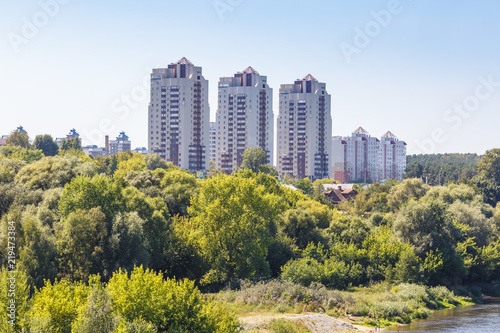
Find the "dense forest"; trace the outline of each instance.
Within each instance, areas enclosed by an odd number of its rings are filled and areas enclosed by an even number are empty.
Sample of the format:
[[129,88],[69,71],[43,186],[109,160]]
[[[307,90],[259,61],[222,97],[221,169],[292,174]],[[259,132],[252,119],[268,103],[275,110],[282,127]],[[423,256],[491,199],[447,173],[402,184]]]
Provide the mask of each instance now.
[[[354,286],[384,283],[400,285],[399,290],[422,288],[429,302],[449,293],[439,288],[470,284],[496,285],[500,280],[500,149],[489,150],[474,170],[476,176],[466,183],[448,181],[445,186],[430,186],[417,177],[358,190],[359,196],[335,206],[322,196],[321,184],[329,181],[298,181],[298,192],[280,184],[273,169],[264,166],[265,153],[254,148],[245,152],[242,168],[231,176],[216,172],[203,180],[155,156],[126,153],[93,159],[83,154],[77,142],[67,142],[59,149],[52,144],[50,136],[36,137],[32,144],[22,133],[14,133],[0,150],[0,261],[1,265],[0,302],[7,305],[15,298],[15,318],[12,322],[0,321],[0,331],[6,332],[237,332],[239,324],[220,297],[207,297],[202,293],[212,293],[229,288],[245,291],[258,281],[276,285],[281,291],[277,296],[293,302],[293,294],[306,289],[299,301],[308,302],[318,290],[344,290]],[[322,303],[325,309],[341,308],[342,304],[330,296]],[[377,314],[388,319],[397,315],[385,308]],[[12,319],[8,308],[2,307],[0,317]],[[10,296],[12,277],[15,276],[15,296]],[[272,298],[274,294],[268,290],[265,297]]]
[[451,182],[456,182],[473,179],[477,174],[477,166],[481,157],[476,154],[423,154],[419,155],[407,155],[407,166],[405,174],[405,178],[421,178],[430,185],[439,185],[440,180],[442,185]]

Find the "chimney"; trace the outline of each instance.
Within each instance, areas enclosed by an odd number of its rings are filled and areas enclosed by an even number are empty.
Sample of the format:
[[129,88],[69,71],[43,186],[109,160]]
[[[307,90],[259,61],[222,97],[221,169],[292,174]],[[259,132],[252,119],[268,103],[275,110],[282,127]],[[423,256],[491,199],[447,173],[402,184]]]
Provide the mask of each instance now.
[[109,155],[109,135],[105,135],[105,156],[108,157]]

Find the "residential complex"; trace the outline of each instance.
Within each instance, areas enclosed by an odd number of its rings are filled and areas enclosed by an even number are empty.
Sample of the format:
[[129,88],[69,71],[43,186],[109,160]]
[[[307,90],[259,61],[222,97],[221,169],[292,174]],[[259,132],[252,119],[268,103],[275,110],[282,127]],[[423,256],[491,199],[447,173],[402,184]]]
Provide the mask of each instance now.
[[[155,68],[151,74],[151,88],[148,112],[148,147],[139,147],[132,150],[129,138],[122,130],[116,140],[110,140],[106,134],[104,147],[89,145],[82,148],[87,155],[95,157],[108,156],[127,151],[143,154],[155,154],[192,173],[203,174],[214,167],[228,174],[236,171],[241,165],[243,152],[249,147],[261,147],[266,153],[266,163],[271,166],[275,165],[280,178],[288,176],[298,179],[309,178],[313,181],[317,179],[332,178],[340,182],[381,182],[387,179],[402,180],[406,167],[406,143],[389,131],[380,138],[373,137],[362,127],[357,128],[350,136],[332,136],[331,96],[326,89],[326,84],[320,82],[310,74],[292,84],[281,84],[279,91],[279,106],[277,122],[277,134],[274,138],[273,90],[268,84],[267,76],[261,75],[250,66],[230,77],[221,77],[218,83],[216,121],[210,122],[208,81],[202,76],[202,68],[196,66],[185,58],[164,68]],[[55,139],[59,146],[64,139],[81,138],[74,128],[64,137]],[[0,139],[0,146],[5,145],[9,135],[2,135]],[[27,133],[20,125],[16,130]],[[276,153],[273,145],[276,138]]]
[[151,76],[151,96],[148,113],[148,148],[149,152],[158,154],[167,161],[171,161],[176,165],[191,172],[203,171],[208,168],[209,115],[208,96],[208,82],[202,75],[202,68],[195,66],[184,57],[176,63],[171,64],[166,68],[153,69]]
[[318,82],[313,76],[309,74],[301,80],[297,80],[294,84],[287,84],[281,85],[279,96],[279,112],[277,128],[278,133],[277,142],[278,149],[277,160],[278,174],[282,177],[286,174],[298,179],[308,177],[313,180],[331,177],[331,147],[332,129],[331,106],[331,97],[326,90],[326,84]]
[[406,142],[399,140],[390,131],[383,135],[381,139],[372,136],[365,130],[361,126],[348,137],[336,136],[332,138],[333,176],[334,179],[341,182],[358,181],[365,181],[370,180],[378,182],[388,179],[394,179],[401,180],[406,167]]
[[260,147],[267,153],[267,164],[272,165],[274,137],[274,117],[272,107],[272,96],[273,90],[267,85],[267,77],[261,75],[250,66],[241,73],[237,73],[232,77],[221,77],[218,86],[218,107],[216,117],[216,148],[215,157],[217,169],[230,173],[234,172],[242,163],[242,154],[248,147]]
[[113,155],[118,153],[128,151],[126,150],[131,150],[131,141],[129,141],[129,137],[122,131],[118,137],[116,137],[116,140],[113,140],[109,141],[109,155]]
[[147,148],[143,147],[136,148],[132,150],[131,146],[131,142],[123,130],[116,139],[110,141],[108,135],[105,136],[105,140],[104,147],[99,147],[96,145],[89,145],[82,148],[83,152],[88,155],[94,157],[103,156],[109,156],[128,151],[131,151],[136,153],[147,154]]

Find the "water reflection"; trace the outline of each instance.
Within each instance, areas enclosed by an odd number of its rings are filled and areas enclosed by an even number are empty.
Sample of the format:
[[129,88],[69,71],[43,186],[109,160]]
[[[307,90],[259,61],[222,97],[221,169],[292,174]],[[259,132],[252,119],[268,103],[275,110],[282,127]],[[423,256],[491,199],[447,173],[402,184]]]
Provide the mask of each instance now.
[[407,326],[392,327],[384,330],[389,331],[431,333],[442,332],[467,333],[471,332],[476,333],[500,333],[500,304],[485,304],[483,305],[476,305],[468,307],[462,307],[437,311],[426,320],[422,320],[416,321]]

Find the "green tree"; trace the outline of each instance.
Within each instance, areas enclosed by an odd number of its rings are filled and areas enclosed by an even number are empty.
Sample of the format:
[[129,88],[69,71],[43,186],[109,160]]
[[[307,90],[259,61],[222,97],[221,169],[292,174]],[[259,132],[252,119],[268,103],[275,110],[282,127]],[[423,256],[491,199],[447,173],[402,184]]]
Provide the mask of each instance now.
[[[160,186],[161,176],[157,174],[161,172],[151,172],[150,169],[142,172],[130,171],[125,178],[125,181],[130,185],[136,188],[147,196],[152,197],[162,197],[163,193]],[[162,168],[157,170],[163,170]]]
[[30,148],[30,141],[29,137],[27,133],[23,131],[15,130],[9,136],[6,140],[6,145],[18,146],[26,149]]
[[67,217],[70,213],[79,209],[86,210],[100,206],[102,212],[105,214],[108,222],[108,235],[111,231],[111,222],[114,215],[122,209],[122,199],[121,188],[115,183],[105,176],[98,175],[91,178],[83,176],[79,176],[72,179],[70,183],[66,185],[59,203],[59,210],[63,217]]
[[38,161],[27,165],[17,173],[15,180],[18,183],[22,184],[31,189],[40,189],[45,190],[53,188],[62,187],[68,183],[74,178],[79,175],[91,177],[96,175],[96,168],[94,163],[90,162],[84,162],[76,156],[65,156],[45,157]]
[[391,188],[387,197],[389,207],[394,211],[398,210],[407,202],[411,199],[415,199],[417,200],[426,194],[430,187],[424,184],[422,180],[414,178],[415,179],[406,179],[399,184]]
[[57,266],[57,258],[58,254],[56,240],[54,235],[50,226],[44,225],[36,215],[36,209],[31,205],[27,210],[23,211],[21,221],[23,232],[23,240],[24,246],[19,248],[19,262],[24,271],[27,275],[28,281],[32,288],[41,288],[44,284],[44,280],[54,281],[57,276],[58,267]]
[[366,220],[356,217],[341,214],[337,214],[331,221],[330,227],[327,231],[331,238],[331,243],[340,242],[357,244],[361,244],[369,234],[370,230]]
[[70,333],[72,325],[84,308],[86,304],[89,293],[89,288],[83,282],[79,282],[72,284],[67,280],[63,280],[52,283],[47,280],[44,287],[37,291],[33,297],[32,301],[32,305],[28,313],[28,325],[31,332]]
[[321,277],[321,266],[316,259],[306,258],[299,258],[301,259],[292,260],[283,266],[282,269],[281,279],[306,286],[308,286],[314,282],[319,282]]
[[321,234],[316,225],[314,217],[306,211],[299,209],[289,209],[280,216],[280,226],[284,234],[288,237],[294,240],[299,249],[304,249],[311,242],[315,244],[325,242]]
[[199,180],[197,180],[195,176],[184,170],[176,169],[171,169],[164,174],[161,180],[161,187],[163,190],[163,197],[169,209],[170,214],[174,216],[178,214],[182,216],[187,216],[191,198],[196,194],[200,186]]
[[124,178],[130,171],[134,171],[139,172],[146,170],[146,164],[144,160],[144,156],[140,154],[135,154],[132,158],[122,161],[118,163],[117,169],[114,174],[114,177],[120,178]]
[[395,267],[395,276],[397,281],[405,283],[419,283],[423,282],[423,276],[422,261],[411,249],[402,253],[398,262]]
[[487,178],[494,180],[495,184],[500,185],[500,148],[488,150],[484,156],[481,159],[478,164],[478,168],[479,172]]
[[5,158],[0,158],[0,184],[3,183],[9,183],[13,182],[15,177],[20,170],[26,165],[26,162],[21,160]]
[[153,171],[160,168],[166,170],[170,168],[174,168],[174,164],[172,162],[168,162],[161,158],[159,155],[155,154],[149,154],[144,157],[144,161],[146,165],[147,169]]
[[58,240],[58,248],[61,256],[60,275],[73,281],[80,280],[86,281],[90,274],[96,274],[103,271],[103,263],[105,247],[105,242],[107,234],[106,221],[105,215],[101,211],[99,206],[86,211],[82,210],[77,210],[71,213],[61,221],[61,226],[58,230],[57,236]]
[[411,201],[401,209],[393,225],[393,230],[400,240],[411,243],[414,247],[417,255],[423,258],[426,252],[439,249],[452,251],[456,230],[449,217],[446,213],[445,206],[436,202],[420,201]]
[[82,310],[77,318],[72,325],[72,332],[77,333],[107,333],[114,332],[118,322],[118,318],[114,315],[111,302],[111,297],[108,291],[100,284],[92,286],[92,290],[85,306]]
[[163,270],[165,266],[166,256],[170,246],[170,232],[169,227],[170,217],[168,214],[168,209],[164,201],[160,197],[153,198],[147,197],[142,193],[133,187],[126,187],[123,192],[123,196],[124,208],[126,212],[137,212],[138,216],[144,221],[143,225],[144,245],[149,254],[150,260],[150,267],[156,270]]
[[46,134],[44,135],[37,135],[33,143],[33,148],[36,149],[42,150],[43,154],[46,156],[54,156],[58,154],[59,148],[57,144],[53,139],[51,135]]
[[205,283],[228,281],[234,277],[243,278],[263,276],[269,276],[269,265],[266,259],[268,248],[273,241],[272,224],[280,210],[281,205],[277,196],[267,193],[264,186],[258,185],[255,178],[242,178],[234,175],[228,176],[222,175],[207,180],[203,183],[199,194],[192,201],[192,206],[188,208],[188,212],[193,216],[192,221],[204,256],[211,267],[210,272],[203,278]]
[[136,266],[148,265],[149,261],[149,254],[144,246],[144,232],[143,228],[145,221],[139,216],[137,212],[131,212],[127,213],[120,213],[116,215],[113,221],[112,231],[110,243],[113,254],[114,271],[120,268],[130,271]]
[[28,148],[24,148],[20,146],[8,145],[6,146],[0,147],[0,155],[11,159],[15,159],[24,161],[30,163],[37,161],[44,157],[42,150],[33,150]]
[[80,150],[82,149],[81,146],[80,138],[78,137],[71,137],[73,138],[66,139],[66,138],[61,141],[60,150],[66,150],[64,151],[73,150]]
[[247,169],[251,170],[256,173],[261,172],[262,166],[266,165],[267,159],[267,155],[265,151],[260,147],[250,147],[244,150],[242,155],[242,159],[241,168],[243,169]]
[[[5,266],[0,268],[0,302],[2,305],[0,308],[0,316],[3,320],[0,320],[0,331],[6,333],[21,332],[23,327],[25,327],[25,315],[29,308],[29,286],[25,272],[21,269],[18,268],[16,273],[9,272]],[[10,302],[13,298],[15,301],[15,309],[11,310]],[[11,294],[12,284],[14,285],[14,294],[16,295]],[[14,325],[10,324],[13,322]],[[8,322],[14,320],[10,323]]]
[[496,149],[488,150],[478,163],[479,176],[476,182],[478,186],[482,191],[486,201],[492,205],[494,205],[500,201],[500,149],[498,148]]
[[183,278],[187,278],[191,280],[200,280],[205,272],[205,264],[203,260],[199,246],[193,234],[192,226],[187,217],[174,216],[172,220],[172,224],[170,236],[171,244],[166,256],[166,275],[170,277]]
[[306,195],[311,197],[314,193],[314,189],[313,185],[308,177],[305,177],[307,178],[297,180],[295,185],[298,189],[302,191],[302,193]]

